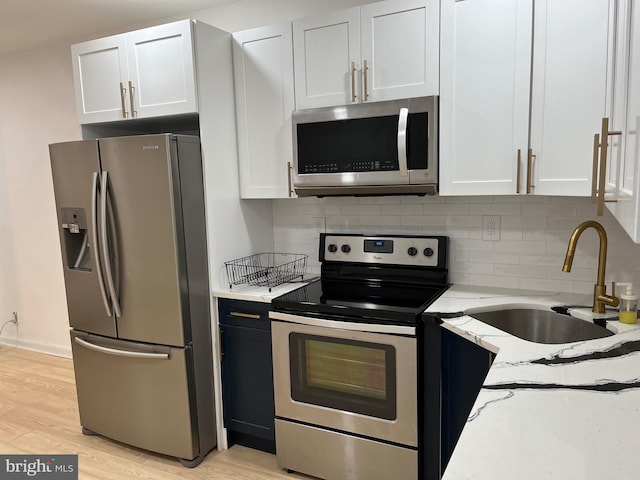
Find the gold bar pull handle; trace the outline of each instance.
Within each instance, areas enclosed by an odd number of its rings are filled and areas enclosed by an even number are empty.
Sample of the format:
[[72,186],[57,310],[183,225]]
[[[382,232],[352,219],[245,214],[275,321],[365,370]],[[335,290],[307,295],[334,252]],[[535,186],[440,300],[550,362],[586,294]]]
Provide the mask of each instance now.
[[241,312],[233,311],[232,310],[229,314],[230,316],[237,317],[247,318],[260,320],[261,318],[262,317],[258,314],[253,314]]
[[129,96],[131,111],[131,116],[132,118],[137,117],[137,112],[135,109],[134,105],[134,101],[135,87],[133,86],[131,81],[128,82],[129,88]]
[[120,94],[121,100],[122,118],[127,118],[128,114],[127,110],[126,112],[125,101],[126,89],[123,84],[124,83],[120,82]]
[[222,363],[224,354],[223,349],[223,341],[222,336],[223,338],[223,333],[222,328],[219,327],[218,334],[218,339],[219,345],[218,343],[219,355],[219,362]]
[[533,167],[533,163],[535,155],[533,155],[532,149],[528,149],[527,162],[527,194],[533,194],[533,188],[536,186],[532,184]]
[[355,81],[355,73],[356,71],[355,62],[352,61],[351,64],[351,102],[354,103],[356,102]]
[[598,192],[598,169],[600,138],[600,134],[594,134],[593,151],[593,158],[592,181],[592,192],[591,197],[592,203],[596,203]]
[[368,64],[367,60],[364,60],[363,65],[364,88],[363,102],[364,101],[368,101],[369,94],[368,93]]
[[617,199],[605,199],[606,175],[609,142],[608,141],[608,136],[621,135],[622,131],[609,131],[609,117],[603,117],[601,126],[600,143],[600,155],[598,180],[597,197],[597,207],[596,216],[604,216],[604,202],[617,202]]
[[287,170],[288,190],[288,197],[292,197],[292,182],[291,177],[292,173],[291,168],[291,162],[287,162]]
[[516,186],[516,194],[520,194],[520,187],[521,167],[521,149],[517,149],[517,157]]

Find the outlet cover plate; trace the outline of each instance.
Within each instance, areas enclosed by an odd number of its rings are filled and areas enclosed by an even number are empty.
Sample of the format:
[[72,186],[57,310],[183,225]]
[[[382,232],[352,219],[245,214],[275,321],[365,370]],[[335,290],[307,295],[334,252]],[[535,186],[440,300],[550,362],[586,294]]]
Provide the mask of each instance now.
[[486,241],[499,241],[500,239],[501,227],[500,216],[494,215],[483,215],[483,228],[482,239]]

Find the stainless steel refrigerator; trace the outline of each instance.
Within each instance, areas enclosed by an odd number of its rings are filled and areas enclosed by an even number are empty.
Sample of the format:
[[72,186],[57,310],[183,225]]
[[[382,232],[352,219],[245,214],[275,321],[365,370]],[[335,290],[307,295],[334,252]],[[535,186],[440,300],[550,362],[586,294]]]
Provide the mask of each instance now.
[[191,136],[164,134],[101,139],[51,144],[50,153],[71,332],[71,341],[81,425],[85,434],[98,434],[123,443],[178,458],[187,466],[196,466],[216,444],[208,273],[207,260],[203,178],[199,138]]

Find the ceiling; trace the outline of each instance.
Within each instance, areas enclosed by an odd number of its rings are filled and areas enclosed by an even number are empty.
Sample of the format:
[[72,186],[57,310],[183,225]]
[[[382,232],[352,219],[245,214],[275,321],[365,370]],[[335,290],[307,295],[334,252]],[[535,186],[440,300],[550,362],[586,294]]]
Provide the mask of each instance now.
[[103,36],[112,32],[126,31],[131,26],[135,27],[184,13],[233,2],[238,0],[0,0],[0,57],[25,51],[66,43],[74,43]]

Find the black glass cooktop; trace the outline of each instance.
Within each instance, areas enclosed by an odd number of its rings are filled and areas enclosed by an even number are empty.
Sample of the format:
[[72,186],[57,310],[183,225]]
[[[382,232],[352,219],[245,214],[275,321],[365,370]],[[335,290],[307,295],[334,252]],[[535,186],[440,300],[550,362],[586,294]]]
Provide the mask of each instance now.
[[354,284],[322,280],[318,280],[272,300],[272,307],[274,311],[287,312],[309,316],[319,315],[325,318],[347,321],[378,323],[396,323],[416,324],[422,312],[447,289],[442,286],[420,286],[369,284]]

